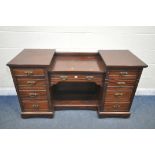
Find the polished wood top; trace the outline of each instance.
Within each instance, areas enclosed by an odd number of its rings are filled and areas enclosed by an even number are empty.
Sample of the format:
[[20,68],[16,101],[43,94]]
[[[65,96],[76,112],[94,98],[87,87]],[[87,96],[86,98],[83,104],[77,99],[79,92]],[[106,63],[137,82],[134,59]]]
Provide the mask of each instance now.
[[56,53],[54,57],[54,61],[53,65],[51,69],[51,71],[60,72],[62,71],[67,72],[104,72],[105,70],[102,60],[98,54],[96,53],[88,53],[90,54],[84,53]]
[[106,66],[109,67],[147,67],[147,65],[137,57],[129,51],[127,50],[100,50],[98,51],[102,58],[105,63]]
[[52,59],[54,54],[55,50],[51,49],[25,49],[20,53],[7,64],[9,66],[34,66],[32,65],[41,66],[46,66],[50,65]]

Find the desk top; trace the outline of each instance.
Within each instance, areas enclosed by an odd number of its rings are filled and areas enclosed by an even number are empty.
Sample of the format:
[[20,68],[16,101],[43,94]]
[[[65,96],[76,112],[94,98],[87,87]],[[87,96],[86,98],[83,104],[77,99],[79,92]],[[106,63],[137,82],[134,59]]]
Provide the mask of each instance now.
[[54,51],[56,50],[50,49],[25,49],[20,53],[7,64],[9,66],[13,66],[32,67],[36,66],[37,67],[45,67],[50,66],[49,70],[51,71],[58,72],[64,71],[69,72],[92,72],[97,73],[97,72],[101,73],[105,72],[105,67],[147,67],[147,65],[137,57],[129,51],[127,50],[99,50],[98,53],[68,53],[66,52],[62,53],[58,53]]
[[104,66],[101,57],[97,54],[99,53],[88,53],[90,54],[84,53],[56,53],[54,57],[54,61],[53,65],[51,69],[51,71],[60,72],[58,71],[75,72],[104,72]]
[[51,49],[25,49],[20,53],[7,64],[9,66],[34,66],[32,65],[41,66],[49,66],[53,57],[55,50]]
[[147,65],[141,60],[129,51],[127,50],[99,50],[99,53],[104,61],[106,66],[111,67],[147,67]]

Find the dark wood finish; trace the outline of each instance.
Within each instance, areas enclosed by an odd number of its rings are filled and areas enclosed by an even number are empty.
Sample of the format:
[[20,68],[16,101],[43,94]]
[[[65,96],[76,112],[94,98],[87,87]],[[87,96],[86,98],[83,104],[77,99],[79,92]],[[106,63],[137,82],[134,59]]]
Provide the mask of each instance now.
[[147,65],[137,57],[128,50],[99,50],[99,54],[100,54],[104,62],[107,67],[125,67],[123,66],[130,67],[136,67],[134,68],[141,67],[147,67]]
[[24,118],[38,116],[52,117],[53,115],[53,106],[51,102],[50,89],[49,91],[50,84],[48,80],[48,69],[51,64],[53,56],[54,56],[54,50],[40,49],[39,50],[35,49],[27,49],[25,50],[24,50],[12,60],[7,64],[10,68],[15,86],[20,104],[21,110],[21,116]]
[[55,50],[49,49],[25,49],[20,53],[6,65],[11,66],[34,66],[32,67],[37,66],[44,66],[42,67],[49,66],[51,63],[51,61],[54,54]]
[[93,110],[97,110],[98,102],[98,100],[55,100],[54,103],[55,110],[71,109],[84,109]]
[[13,69],[14,74],[15,76],[19,76],[20,77],[21,76],[32,77],[35,76],[33,77],[40,76],[45,76],[44,69],[39,69],[29,68],[25,68],[23,69]]
[[100,117],[109,116],[130,116],[129,112],[131,107],[131,106],[136,90],[143,67],[147,67],[147,65],[129,51],[127,50],[100,50],[99,53],[103,60],[106,67],[106,76],[104,86],[103,96],[102,101],[100,101],[101,106],[102,104],[102,109],[98,112]]
[[94,74],[96,75],[85,74],[87,75],[80,74],[76,73],[78,74],[68,74],[70,75],[66,74],[55,74],[51,75],[51,85],[58,84],[56,83],[63,82],[94,82],[99,85],[102,85],[102,75],[99,74],[99,75]]
[[59,54],[55,54],[54,61],[54,63],[51,69],[52,72],[91,72],[98,73],[96,72],[103,73],[105,68],[104,68],[102,60],[98,54],[92,53],[84,53],[86,54],[78,53],[57,53]]
[[122,117],[130,117],[130,110],[132,103],[141,74],[144,67],[148,66],[128,50],[99,50],[98,53],[55,53],[55,50],[45,49],[25,49],[23,51],[7,64],[10,68],[13,79],[18,96],[21,108],[21,118],[38,117],[53,117],[54,112],[55,110],[72,109],[82,109],[97,110],[99,117],[109,117],[113,116]]

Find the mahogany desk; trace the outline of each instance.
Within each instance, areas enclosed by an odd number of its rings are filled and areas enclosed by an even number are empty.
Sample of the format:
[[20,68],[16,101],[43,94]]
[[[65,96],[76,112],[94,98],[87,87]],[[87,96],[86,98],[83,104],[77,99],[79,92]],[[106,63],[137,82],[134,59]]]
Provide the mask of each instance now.
[[128,50],[100,50],[96,53],[61,53],[51,49],[25,49],[7,64],[10,68],[20,104],[21,110],[21,116],[24,118],[35,116],[48,117],[52,117],[55,110],[72,109],[85,109],[96,110],[99,117],[119,116],[124,117],[130,116],[130,109],[141,74],[144,67],[148,66]]

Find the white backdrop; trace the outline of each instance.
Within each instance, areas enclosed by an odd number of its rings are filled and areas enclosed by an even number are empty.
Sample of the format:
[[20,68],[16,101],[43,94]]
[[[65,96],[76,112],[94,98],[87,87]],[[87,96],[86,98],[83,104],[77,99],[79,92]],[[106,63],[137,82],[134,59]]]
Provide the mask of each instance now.
[[155,27],[114,27],[116,26],[108,27],[48,27],[21,27],[14,26],[16,27],[11,26],[7,27],[1,26],[0,29],[0,95],[7,94],[15,94],[14,87],[10,73],[9,69],[6,65],[7,62],[19,53],[22,49],[27,48],[53,48],[58,50],[56,51],[89,52],[97,52],[98,49],[128,49],[140,58],[150,66],[148,68],[144,69],[138,88],[137,94],[151,94],[155,93],[155,80],[154,82],[155,76]]

